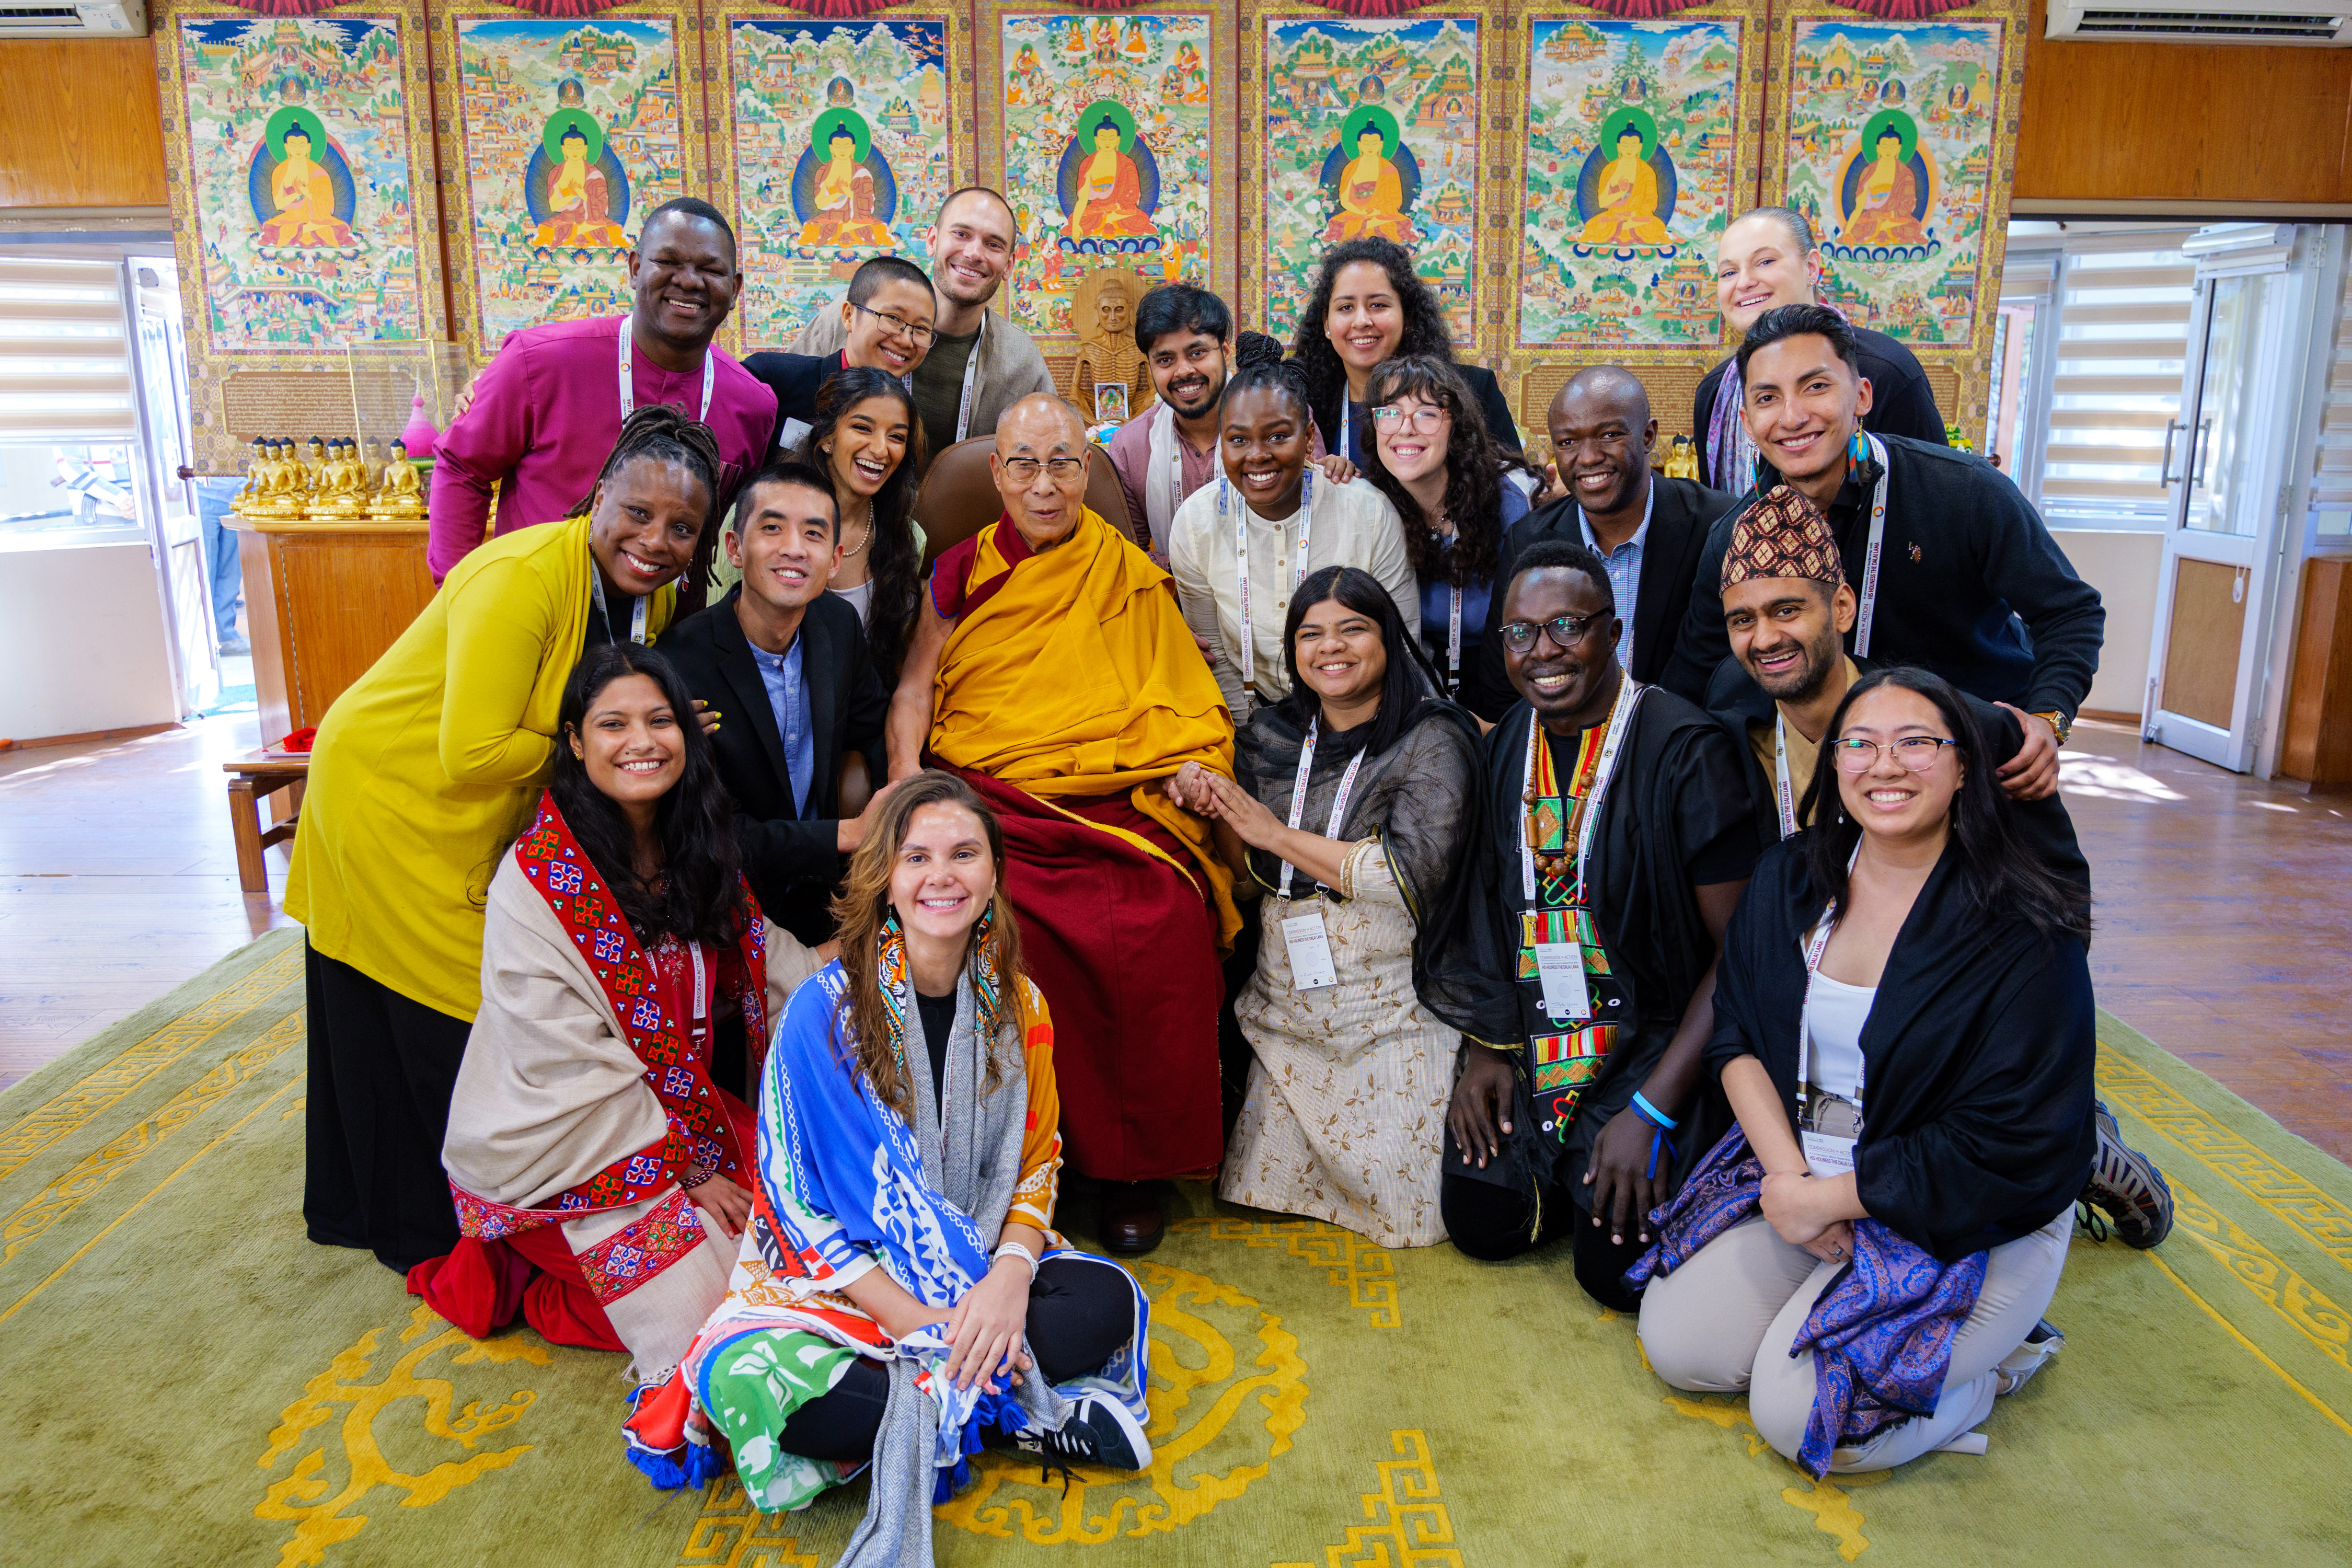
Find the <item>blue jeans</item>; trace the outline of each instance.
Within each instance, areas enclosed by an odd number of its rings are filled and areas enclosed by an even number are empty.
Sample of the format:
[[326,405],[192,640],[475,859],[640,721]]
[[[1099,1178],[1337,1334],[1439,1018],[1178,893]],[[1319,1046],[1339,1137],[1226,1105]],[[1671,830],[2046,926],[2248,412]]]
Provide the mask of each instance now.
[[202,527],[202,542],[216,641],[226,642],[237,636],[236,616],[242,597],[239,536],[225,526],[239,480],[228,478],[200,478],[194,480]]

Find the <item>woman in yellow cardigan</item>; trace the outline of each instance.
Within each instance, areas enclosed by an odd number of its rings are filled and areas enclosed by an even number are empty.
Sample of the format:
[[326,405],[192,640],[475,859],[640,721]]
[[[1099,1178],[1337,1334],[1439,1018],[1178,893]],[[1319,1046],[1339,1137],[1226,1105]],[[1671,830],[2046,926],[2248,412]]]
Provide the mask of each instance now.
[[633,413],[580,516],[507,533],[467,555],[400,639],[329,709],[316,736],[284,905],[308,930],[309,1067],[305,1219],[313,1242],[368,1248],[395,1271],[450,1251],[459,1233],[441,1155],[452,1089],[477,1008],[487,886],[504,848],[525,826],[549,773],[563,685],[586,646],[625,639],[647,644],[670,623],[679,578],[715,506],[720,459],[710,430],[663,405]]

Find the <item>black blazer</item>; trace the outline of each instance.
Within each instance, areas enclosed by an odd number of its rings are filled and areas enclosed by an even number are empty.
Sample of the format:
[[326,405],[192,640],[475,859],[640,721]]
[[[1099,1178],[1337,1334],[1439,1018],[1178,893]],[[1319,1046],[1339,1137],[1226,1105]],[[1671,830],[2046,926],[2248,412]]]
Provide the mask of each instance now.
[[796,419],[812,426],[816,421],[816,399],[824,382],[845,366],[845,355],[840,352],[822,356],[768,351],[751,354],[742,361],[743,367],[776,395],[777,416],[765,456],[775,453],[788,419]]
[[878,778],[887,765],[883,736],[889,695],[875,668],[857,614],[847,601],[828,592],[808,607],[801,630],[803,670],[811,712],[814,762],[805,817],[796,812],[780,729],[765,685],[736,615],[740,584],[724,599],[673,626],[658,644],[693,695],[724,715],[714,742],[720,779],[733,804],[744,871],[768,918],[812,946],[832,938],[834,926],[826,905],[839,883],[843,860],[836,849],[839,764],[846,751],[863,752]]
[[[1517,455],[1523,453],[1523,443],[1507,399],[1493,371],[1475,364],[1455,363],[1453,368],[1462,376],[1474,402],[1479,406],[1491,437],[1500,446]],[[1340,416],[1340,401],[1333,401],[1328,408],[1318,406],[1311,410],[1327,452],[1336,452]],[[1368,428],[1352,427],[1350,433],[1356,450],[1344,454],[1360,468],[1366,466],[1360,454],[1370,434]]]
[[[1686,615],[1697,568],[1712,523],[1733,506],[1735,499],[1691,481],[1652,474],[1655,499],[1644,543],[1633,626],[1633,678],[1654,685],[1670,660]],[[1519,699],[1507,679],[1499,635],[1502,597],[1518,557],[1538,542],[1550,538],[1582,542],[1576,502],[1569,497],[1531,512],[1507,531],[1500,555],[1487,634],[1480,638],[1464,681],[1462,703],[1491,723]]]

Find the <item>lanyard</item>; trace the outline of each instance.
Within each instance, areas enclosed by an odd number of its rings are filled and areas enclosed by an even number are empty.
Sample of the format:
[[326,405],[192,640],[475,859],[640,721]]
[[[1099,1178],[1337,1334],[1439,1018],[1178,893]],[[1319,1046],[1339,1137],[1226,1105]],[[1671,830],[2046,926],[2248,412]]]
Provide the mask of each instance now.
[[[959,442],[964,440],[969,433],[975,377],[985,339],[987,314],[983,311],[980,328],[965,364],[961,389],[954,437]],[[911,375],[908,379],[911,392]]]
[[[1256,647],[1251,612],[1248,536],[1251,510],[1245,502],[1238,506],[1235,521],[1236,571],[1241,618],[1242,668],[1244,689],[1255,696]],[[1297,513],[1298,524],[1291,589],[1294,593],[1307,573],[1315,469],[1310,464],[1302,472],[1302,486]],[[1219,480],[1218,509],[1221,524],[1227,511],[1231,484],[1221,477]]]
[[[1801,1012],[1800,1047],[1796,1079],[1796,1098],[1799,1108],[1798,1126],[1804,1127],[1809,1099],[1808,1087],[1811,1036],[1810,1007],[1811,985],[1836,923],[1837,903],[1832,899],[1825,908],[1805,953],[1807,979],[1805,1000]],[[1863,1102],[1863,1078],[1858,1069],[1853,1102],[1859,1111]],[[1848,877],[1858,858],[1860,845],[1857,841],[1853,856],[1849,858]]]
[[1451,699],[1457,686],[1461,666],[1464,590],[1459,584],[1450,587],[1450,608],[1447,643],[1446,695]]
[[1886,450],[1877,436],[1866,436],[1869,450],[1881,470],[1874,490],[1865,561],[1855,633],[1854,653],[1858,658],[1869,657],[1880,563],[1882,555],[1890,472]]
[[[1176,426],[1173,405],[1163,402],[1161,406],[1165,412],[1170,448],[1167,476],[1168,511],[1172,532],[1172,521],[1184,498],[1181,485],[1183,453],[1183,439],[1181,432]],[[1150,531],[1147,520],[1147,536]]]
[[1335,453],[1344,458],[1349,458],[1349,448],[1351,437],[1352,413],[1352,400],[1346,395],[1343,388],[1338,444]]
[[[610,640],[610,621],[603,583],[603,572],[592,558],[591,568],[592,596],[597,619],[604,626],[606,641]],[[630,641],[641,645],[647,642],[647,607],[651,595],[637,596],[634,602]]]
[[[1572,905],[1582,908],[1591,845],[1606,792],[1641,694],[1647,689],[1628,675],[1622,675],[1620,694],[1613,705],[1578,835],[1576,877]],[[1521,854],[1524,896],[1532,908],[1537,899],[1536,855],[1528,832],[1521,832]],[[1538,748],[1544,743],[1540,721],[1531,713],[1529,743],[1526,765],[1526,793],[1532,795],[1537,779]]]
[[1780,837],[1784,839],[1794,835],[1798,829],[1786,748],[1786,719],[1776,709],[1775,730],[1775,786]]
[[[1288,826],[1294,831],[1300,827],[1304,802],[1319,729],[1319,716],[1311,721],[1305,738],[1296,776]],[[1343,773],[1332,802],[1325,837],[1334,837],[1342,825],[1346,807],[1354,782],[1369,748],[1359,751]],[[1279,897],[1289,900],[1294,868],[1288,861],[1283,863]]]
[[[620,414],[624,423],[635,410],[632,357],[633,337],[629,320],[624,319],[617,338],[618,380]],[[716,361],[715,351],[706,345],[698,421],[707,424],[715,384]]]

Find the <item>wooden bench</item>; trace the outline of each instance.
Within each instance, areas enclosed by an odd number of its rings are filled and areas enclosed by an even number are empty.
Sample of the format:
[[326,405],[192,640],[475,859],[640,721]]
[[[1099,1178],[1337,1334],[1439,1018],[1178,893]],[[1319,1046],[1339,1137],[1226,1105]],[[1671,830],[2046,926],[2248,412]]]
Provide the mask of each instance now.
[[[229,776],[228,795],[240,883],[245,893],[268,892],[265,850],[272,845],[290,840],[295,834],[302,789],[310,765],[310,754],[259,751],[223,765]],[[264,829],[260,819],[261,803],[282,790],[294,790],[285,819]]]

